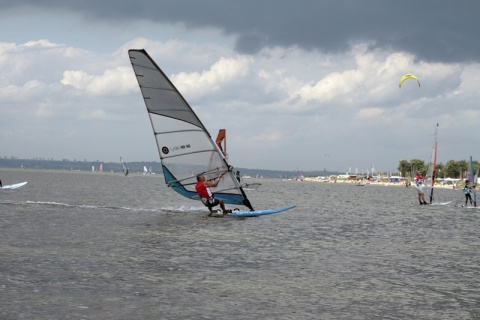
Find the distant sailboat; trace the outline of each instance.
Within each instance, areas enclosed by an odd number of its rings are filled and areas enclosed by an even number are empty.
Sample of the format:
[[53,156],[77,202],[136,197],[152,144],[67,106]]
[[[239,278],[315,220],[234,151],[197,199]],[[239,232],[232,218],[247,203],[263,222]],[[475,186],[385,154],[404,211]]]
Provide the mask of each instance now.
[[477,172],[475,172],[473,162],[472,156],[470,156],[470,160],[468,170],[467,176],[469,181],[470,181],[472,186],[471,193],[473,202],[473,206],[476,207],[477,205],[476,188],[480,167],[477,170]]
[[450,203],[453,201],[444,202],[434,201],[434,190],[436,174],[436,162],[437,158],[438,138],[438,129],[439,125],[438,122],[435,128],[434,141],[428,170],[424,179],[425,185],[428,195],[430,204],[441,205],[445,205]]
[[148,170],[145,165],[143,168],[143,173],[145,176],[148,172]]
[[437,139],[438,132],[438,128],[439,124],[437,123],[435,130],[435,135],[432,153],[430,160],[429,167],[427,173],[425,177],[425,187],[427,188],[429,199],[430,204],[432,204],[433,200],[434,187],[435,183],[436,171],[436,162],[438,143],[438,137]]
[[304,179],[303,175],[300,170],[297,169],[297,181],[303,181]]
[[123,171],[125,176],[128,176],[129,172],[129,170],[126,163],[123,161],[122,157],[120,157],[120,161],[122,165]]

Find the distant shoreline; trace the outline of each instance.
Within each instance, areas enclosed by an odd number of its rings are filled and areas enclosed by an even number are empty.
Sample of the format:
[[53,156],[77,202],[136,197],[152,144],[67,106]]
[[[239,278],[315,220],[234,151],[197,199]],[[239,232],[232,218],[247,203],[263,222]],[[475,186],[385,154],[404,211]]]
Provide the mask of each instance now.
[[[299,181],[288,179],[265,177],[267,178],[253,178],[253,177],[246,180],[282,180],[288,183],[324,183],[344,185],[351,185],[353,186],[358,185],[363,187],[376,186],[399,187],[406,187],[404,183],[378,182],[372,182],[362,183],[351,181],[337,180],[336,182],[323,180],[318,180],[311,178],[307,178],[303,181]],[[113,175],[124,176],[123,172],[112,172],[110,171],[104,172],[81,170],[50,169],[30,168],[8,168],[0,167],[0,180],[2,171],[15,172],[13,171],[22,172],[44,172],[61,173],[80,174]],[[149,174],[144,174],[140,172],[130,172],[127,177],[155,177],[164,178],[163,173]],[[452,185],[444,185],[436,184],[435,188],[449,189],[456,190]],[[413,185],[408,188],[415,188],[415,186]]]
[[[124,176],[124,173],[121,171],[114,172],[110,171],[105,171],[101,172],[97,171],[79,170],[55,169],[33,168],[10,168],[0,167],[0,171],[7,171],[30,172],[46,172],[61,173],[84,174],[89,174],[112,175],[119,175]],[[162,177],[163,179],[163,174],[144,174],[140,172],[130,172],[128,176],[141,176]]]

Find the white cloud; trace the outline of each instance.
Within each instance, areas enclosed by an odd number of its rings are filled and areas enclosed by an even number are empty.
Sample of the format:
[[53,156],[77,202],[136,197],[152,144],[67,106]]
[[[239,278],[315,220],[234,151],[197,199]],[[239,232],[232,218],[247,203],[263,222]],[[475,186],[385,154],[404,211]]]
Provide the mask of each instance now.
[[455,95],[459,96],[460,95],[464,95],[468,97],[478,97],[479,93],[480,85],[480,64],[473,64],[468,67],[462,70],[460,76],[460,84],[457,90],[455,90]]
[[183,92],[191,97],[199,97],[220,90],[222,86],[223,86],[230,81],[237,81],[248,74],[249,70],[250,58],[243,56],[237,56],[230,58],[226,58],[222,57],[207,70],[200,73],[198,72],[188,73],[182,72],[171,77],[171,79],[176,85],[179,91]]
[[341,73],[335,72],[330,74],[312,86],[308,85],[301,88],[300,93],[300,98],[306,101],[313,100],[317,100],[321,102],[329,102],[338,96],[346,94],[352,91],[357,85],[363,81],[364,77],[361,72],[354,70],[348,70]]
[[94,95],[107,95],[116,94],[121,95],[135,90],[137,85],[135,77],[133,77],[131,68],[123,67],[116,67],[118,68],[105,70],[103,74],[99,76],[88,75],[85,71],[79,70],[68,70],[64,72],[64,77],[60,82],[65,85],[74,87],[76,89]]
[[14,84],[10,84],[2,87],[0,87],[0,101],[28,101],[35,100],[39,95],[43,94],[46,88],[45,84],[44,84],[39,81],[35,80],[31,80],[20,86]]
[[90,111],[86,114],[81,115],[80,119],[88,119],[86,120],[93,119],[104,119],[107,117],[107,113],[103,110],[99,109],[95,109],[97,110],[92,110]]
[[[264,49],[256,55],[248,56],[234,53],[231,41],[226,43],[175,39],[156,41],[145,38],[127,39],[111,53],[95,52],[46,40],[33,40],[22,44],[0,43],[0,84],[2,130],[29,133],[38,132],[34,147],[24,133],[13,143],[6,133],[0,133],[0,141],[5,155],[19,155],[62,158],[117,160],[119,152],[131,161],[158,159],[143,101],[127,55],[128,48],[145,48],[198,113],[199,117],[214,135],[218,128],[227,128],[234,166],[288,170],[296,166],[305,170],[324,169],[345,171],[348,166],[368,167],[373,163],[378,170],[395,167],[400,159],[413,159],[429,152],[432,128],[440,121],[441,161],[456,159],[467,149],[462,132],[465,124],[473,127],[479,120],[480,114],[476,111],[480,93],[478,64],[442,64],[419,61],[409,53],[384,50],[371,50],[365,45],[355,46],[345,53],[333,55],[313,50],[308,52],[297,47]],[[398,87],[399,78],[406,73],[416,73],[421,79],[422,87]],[[49,144],[48,134],[56,134],[56,150],[40,147]],[[35,154],[29,155],[23,150],[37,150]],[[55,154],[38,154],[45,149]]]
[[384,110],[383,110],[380,108],[365,108],[361,110],[356,115],[359,120],[368,120],[377,118],[382,115],[384,114]]

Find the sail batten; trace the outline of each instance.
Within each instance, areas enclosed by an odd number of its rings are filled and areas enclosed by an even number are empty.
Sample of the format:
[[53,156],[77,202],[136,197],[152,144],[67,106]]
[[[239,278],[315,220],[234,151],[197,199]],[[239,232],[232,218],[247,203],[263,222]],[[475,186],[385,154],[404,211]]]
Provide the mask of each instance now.
[[129,50],[129,57],[145,103],[153,131],[162,165],[163,172],[166,184],[180,194],[190,199],[200,200],[195,190],[196,178],[198,174],[204,174],[207,181],[213,179],[223,172],[227,173],[222,178],[216,189],[212,190],[217,198],[228,204],[244,205],[254,210],[241,187],[238,183],[223,153],[218,146],[191,107],[174,85],[148,54],[145,50]]
[[202,132],[202,130],[198,129],[191,129],[189,130],[180,130],[165,132],[154,132],[155,135],[166,134],[172,133],[187,132],[194,132],[192,131]]
[[206,150],[202,150],[193,152],[185,153],[169,156],[162,156],[163,159],[167,159],[177,157],[188,155],[192,155],[202,153],[209,153],[213,151],[213,149],[208,149]]

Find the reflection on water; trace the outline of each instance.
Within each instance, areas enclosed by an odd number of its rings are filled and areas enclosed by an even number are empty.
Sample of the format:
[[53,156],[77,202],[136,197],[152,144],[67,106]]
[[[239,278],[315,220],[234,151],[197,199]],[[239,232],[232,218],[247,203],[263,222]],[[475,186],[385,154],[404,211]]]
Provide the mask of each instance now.
[[202,205],[177,195],[166,187],[161,176],[128,176],[109,174],[0,170],[3,183],[29,181],[24,188],[0,193],[0,319],[337,319],[480,319],[480,267],[479,210],[453,207],[463,200],[462,193],[451,190],[438,190],[441,196],[455,201],[450,206],[417,206],[415,188],[364,186],[271,180],[262,180],[260,189],[248,193],[255,208],[264,209],[296,204],[298,208],[275,215],[248,219],[206,218],[207,211]]

